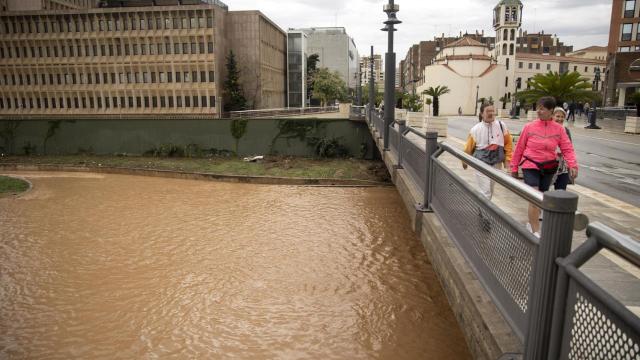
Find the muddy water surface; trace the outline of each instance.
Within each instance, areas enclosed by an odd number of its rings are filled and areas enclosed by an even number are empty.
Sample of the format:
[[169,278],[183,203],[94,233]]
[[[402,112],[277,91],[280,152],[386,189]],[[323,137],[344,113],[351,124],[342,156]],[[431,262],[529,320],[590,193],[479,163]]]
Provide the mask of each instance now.
[[252,185],[144,177],[64,173],[20,173],[34,184],[34,189],[18,198],[0,198],[0,359],[102,359],[315,358],[457,359],[469,357],[463,338],[421,245],[412,232],[399,196],[394,188],[330,188]]

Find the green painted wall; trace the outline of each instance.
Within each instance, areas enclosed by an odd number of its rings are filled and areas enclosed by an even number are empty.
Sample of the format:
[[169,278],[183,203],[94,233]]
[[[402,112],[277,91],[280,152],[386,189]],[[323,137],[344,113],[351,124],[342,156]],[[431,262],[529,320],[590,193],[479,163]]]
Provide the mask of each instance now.
[[[139,154],[164,144],[172,144],[182,146],[196,144],[203,148],[214,148],[234,151],[235,141],[231,134],[231,119],[210,119],[106,120],[84,119],[82,120],[62,120],[46,145],[47,154],[77,154],[83,149],[91,149],[94,154],[113,154],[118,153]],[[254,119],[248,121],[246,132],[239,142],[238,153],[242,156],[267,154],[271,153],[295,156],[313,156],[313,147],[308,144],[308,139],[312,137],[339,138],[341,143],[348,148],[351,156],[361,157],[362,149],[366,145],[366,159],[373,156],[373,143],[366,124],[345,120],[305,119]],[[45,120],[1,120],[0,125],[0,152],[10,154],[25,154],[25,145],[35,146],[35,153],[44,154],[44,141],[52,123]]]

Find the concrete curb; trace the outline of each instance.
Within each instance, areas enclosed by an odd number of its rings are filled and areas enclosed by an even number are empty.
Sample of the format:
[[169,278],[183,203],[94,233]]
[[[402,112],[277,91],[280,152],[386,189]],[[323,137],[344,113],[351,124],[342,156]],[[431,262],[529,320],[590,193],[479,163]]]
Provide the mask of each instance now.
[[50,171],[73,172],[87,172],[104,173],[124,175],[148,176],[185,179],[257,184],[276,185],[319,186],[350,187],[370,187],[393,186],[389,183],[361,180],[333,179],[318,179],[254,176],[226,175],[219,174],[168,170],[136,168],[112,167],[75,166],[52,164],[25,164],[13,163],[11,164],[0,164],[0,171]]
[[7,197],[20,197],[29,192],[33,189],[33,184],[27,179],[21,176],[0,174],[1,175],[7,177],[21,180],[27,183],[28,184],[28,188],[24,191],[19,193],[13,194],[0,194],[0,198]]

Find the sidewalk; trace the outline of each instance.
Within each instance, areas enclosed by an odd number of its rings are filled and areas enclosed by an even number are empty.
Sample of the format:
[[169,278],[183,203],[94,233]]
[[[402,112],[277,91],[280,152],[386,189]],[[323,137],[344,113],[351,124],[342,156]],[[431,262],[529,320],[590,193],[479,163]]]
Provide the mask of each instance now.
[[[631,136],[640,135],[640,134],[630,134],[624,132],[625,125],[625,121],[616,119],[606,118],[602,119],[598,118],[595,124],[603,129],[599,130],[593,129],[584,129],[584,127],[588,125],[587,117],[583,115],[584,116],[576,116],[574,121],[565,121],[566,126],[572,131],[576,130],[580,131],[584,130],[585,132],[596,133],[601,131],[613,133],[623,134]],[[514,121],[528,122],[525,116],[518,119],[514,119]],[[508,117],[503,119],[509,119]]]
[[[634,312],[640,316],[640,269],[614,254],[604,250],[592,260],[586,263],[582,268],[586,274],[602,287],[609,291],[619,300]],[[568,190],[579,194],[578,210],[589,217],[590,222],[600,222],[612,228],[637,240],[640,239],[640,208],[625,203],[598,192],[579,186],[570,185]],[[494,196],[492,201],[524,226],[528,222],[527,217],[528,202],[501,186],[496,184]],[[438,158],[474,188],[477,188],[474,169],[463,170],[460,161],[451,155],[445,153]],[[574,232],[572,249],[574,249],[586,240],[586,231]],[[452,144],[462,147],[464,144],[463,140],[449,136],[444,140]]]

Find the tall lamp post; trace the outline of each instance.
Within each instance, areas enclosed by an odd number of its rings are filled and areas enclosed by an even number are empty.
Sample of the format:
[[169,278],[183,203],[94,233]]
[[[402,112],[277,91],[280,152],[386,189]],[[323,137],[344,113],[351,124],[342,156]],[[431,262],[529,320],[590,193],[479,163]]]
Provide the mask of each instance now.
[[388,4],[384,5],[383,10],[389,18],[383,23],[387,26],[380,30],[388,32],[388,49],[385,55],[386,69],[385,67],[384,112],[384,123],[383,150],[389,150],[389,126],[395,121],[395,98],[394,89],[396,57],[393,51],[393,32],[397,30],[393,26],[402,22],[396,18],[396,14],[399,10],[399,5],[395,5],[393,0],[389,0]]
[[[600,129],[602,128],[596,125],[597,117],[597,105],[596,100],[594,100],[592,109],[589,115],[588,113],[589,119],[589,125],[584,128],[586,129]],[[601,75],[601,69],[597,66],[595,69],[595,73],[593,85],[593,89],[597,94]]]
[[477,112],[478,108],[479,92],[479,85],[477,85],[476,88],[477,90],[476,95],[475,106],[474,115],[478,116]]
[[375,47],[371,46],[371,51],[369,61],[370,72],[369,81],[369,123],[373,122],[372,121],[373,112],[375,108],[375,96],[374,71],[374,65],[373,61],[374,55],[374,48]]

